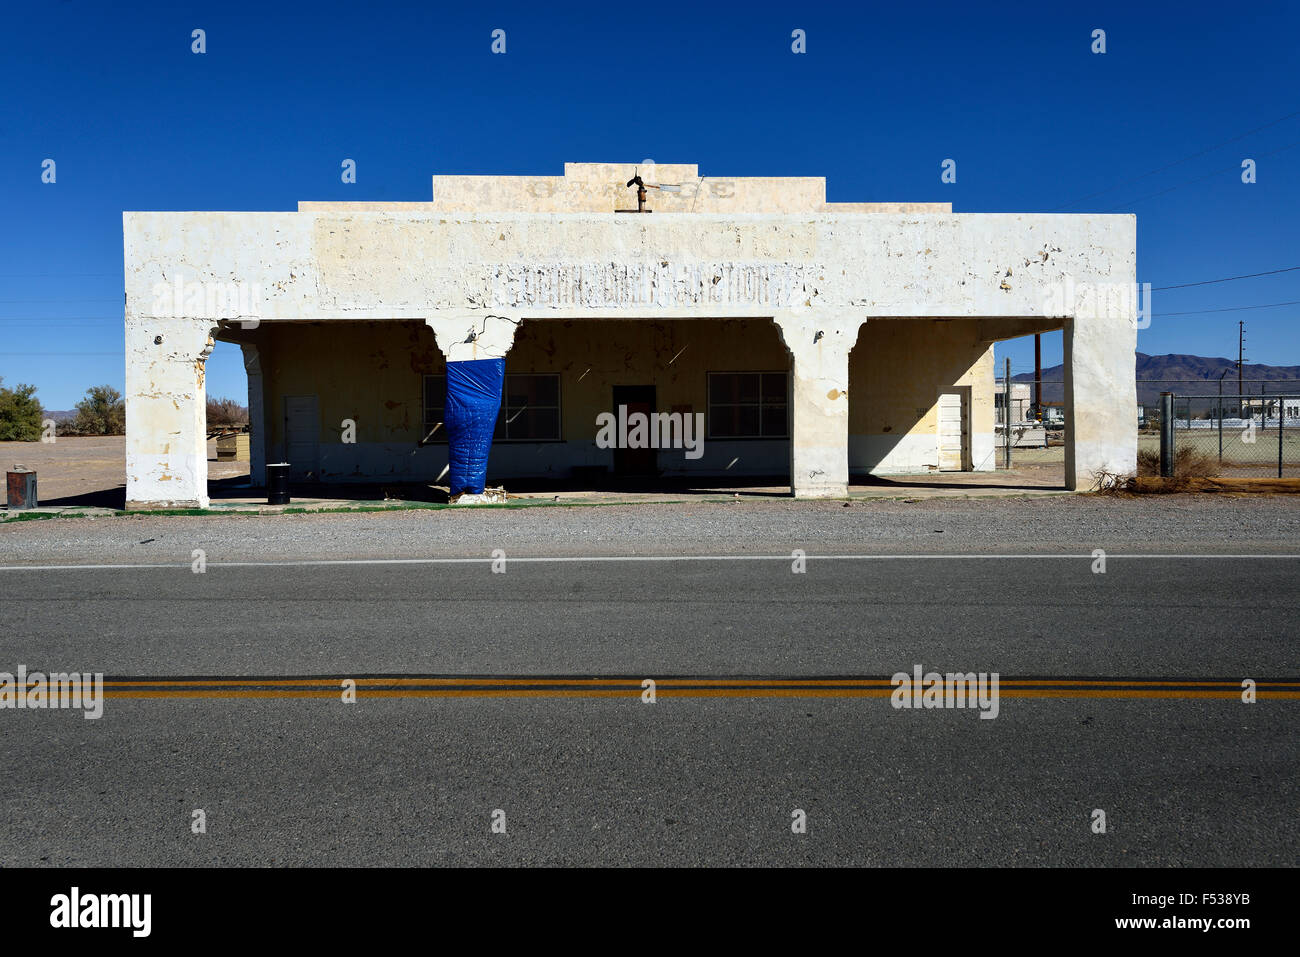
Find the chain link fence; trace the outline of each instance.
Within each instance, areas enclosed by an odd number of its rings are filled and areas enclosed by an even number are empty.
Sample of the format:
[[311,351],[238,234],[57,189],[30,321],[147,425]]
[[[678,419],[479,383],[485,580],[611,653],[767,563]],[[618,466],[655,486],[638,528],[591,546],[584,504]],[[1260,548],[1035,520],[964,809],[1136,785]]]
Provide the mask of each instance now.
[[1300,478],[1300,392],[1286,395],[1192,395],[1164,394],[1155,419],[1159,438],[1148,433],[1139,433],[1140,453],[1158,450],[1161,475],[1180,477],[1217,476],[1225,478],[1254,477]]

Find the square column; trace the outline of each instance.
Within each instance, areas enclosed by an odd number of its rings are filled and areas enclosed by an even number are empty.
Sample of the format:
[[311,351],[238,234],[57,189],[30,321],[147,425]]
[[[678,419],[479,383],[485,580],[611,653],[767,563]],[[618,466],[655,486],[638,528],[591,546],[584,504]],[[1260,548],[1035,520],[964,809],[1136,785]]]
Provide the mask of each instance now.
[[849,353],[855,344],[861,319],[818,318],[808,313],[773,317],[792,358],[791,420],[791,491],[796,498],[835,498],[848,496],[848,455],[849,409],[848,403]]
[[256,344],[242,343],[241,347],[244,366],[247,375],[250,442],[250,484],[256,487],[264,487],[266,483],[266,451],[269,433],[265,410],[265,390],[259,348]]
[[1100,471],[1127,476],[1137,474],[1136,315],[1126,318],[1076,318],[1066,320],[1063,332],[1064,354],[1064,394],[1066,410],[1065,483],[1070,490],[1089,490],[1095,485]]
[[161,319],[128,317],[125,324],[126,366],[126,505],[128,509],[179,507],[207,508],[207,471],[205,362],[213,347],[214,321],[206,319]]

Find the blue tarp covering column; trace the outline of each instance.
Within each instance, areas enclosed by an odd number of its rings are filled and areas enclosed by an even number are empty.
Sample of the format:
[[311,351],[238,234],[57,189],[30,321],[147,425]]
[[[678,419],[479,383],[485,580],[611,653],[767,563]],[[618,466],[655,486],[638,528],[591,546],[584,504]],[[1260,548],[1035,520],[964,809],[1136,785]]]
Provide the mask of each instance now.
[[447,430],[449,446],[449,494],[453,496],[462,493],[481,494],[484,490],[488,461],[494,429],[501,405],[504,374],[504,358],[447,362],[444,425]]

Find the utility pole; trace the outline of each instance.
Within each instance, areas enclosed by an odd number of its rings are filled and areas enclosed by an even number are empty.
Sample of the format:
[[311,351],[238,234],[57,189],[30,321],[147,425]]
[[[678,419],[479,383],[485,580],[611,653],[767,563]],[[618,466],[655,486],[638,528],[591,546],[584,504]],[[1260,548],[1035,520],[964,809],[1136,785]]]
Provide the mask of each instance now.
[[1041,393],[1042,379],[1041,334],[1035,334],[1034,339],[1035,371],[1033,406],[1034,417],[1037,421],[1042,421],[1042,397]]
[[1221,374],[1218,381],[1218,409],[1217,413],[1218,421],[1217,425],[1218,435],[1218,460],[1222,465],[1223,456],[1223,379],[1229,371],[1225,368]]
[[1011,466],[1012,450],[1011,431],[1011,361],[1008,356],[1005,361],[1004,394],[1004,402],[1003,406],[1004,416],[1004,468],[1009,470]]
[[1278,478],[1283,478],[1284,450],[1284,437],[1285,431],[1284,426],[1285,410],[1283,397],[1279,397],[1277,401],[1278,415],[1278,430],[1279,434],[1278,443]]
[[1239,396],[1243,395],[1243,375],[1244,353],[1244,321],[1239,321],[1239,357],[1237,365],[1238,371],[1239,386],[1238,391]]

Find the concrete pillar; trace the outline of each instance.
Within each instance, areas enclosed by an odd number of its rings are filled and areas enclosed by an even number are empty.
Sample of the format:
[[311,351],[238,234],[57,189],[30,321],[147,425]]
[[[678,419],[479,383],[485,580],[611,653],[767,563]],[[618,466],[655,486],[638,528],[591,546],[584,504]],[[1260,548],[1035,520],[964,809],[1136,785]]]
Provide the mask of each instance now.
[[848,444],[849,410],[848,400],[849,354],[856,340],[861,319],[841,319],[817,318],[808,313],[773,317],[792,358],[791,419],[791,483],[795,498],[822,498],[845,497],[848,493]]
[[162,319],[127,317],[125,324],[126,366],[126,502],[127,508],[208,507],[207,476],[205,362],[214,345],[215,322],[207,319]]
[[[513,344],[514,337],[521,320],[497,315],[464,314],[457,316],[426,319],[426,323],[434,332],[436,341],[448,364],[478,360],[503,359]],[[457,439],[449,430],[449,457],[455,457]],[[468,496],[460,500],[465,501],[478,497]]]
[[1101,471],[1130,476],[1137,471],[1137,412],[1135,371],[1136,355],[1136,314],[1125,317],[1066,319],[1063,331],[1064,353],[1064,391],[1066,418],[1065,478],[1067,489],[1092,489]]
[[266,449],[269,431],[265,415],[265,395],[260,353],[257,345],[244,343],[241,347],[247,377],[248,395],[250,470],[250,483],[256,487],[265,486]]

